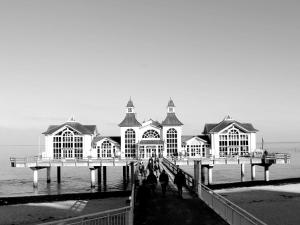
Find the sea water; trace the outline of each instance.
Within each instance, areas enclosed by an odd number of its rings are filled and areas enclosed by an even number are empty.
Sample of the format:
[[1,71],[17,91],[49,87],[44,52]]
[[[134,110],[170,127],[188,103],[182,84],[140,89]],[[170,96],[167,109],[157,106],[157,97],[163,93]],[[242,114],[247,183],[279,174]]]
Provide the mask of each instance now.
[[[18,168],[10,167],[10,157],[22,157],[38,155],[44,149],[39,149],[38,145],[16,146],[9,145],[11,146],[0,146],[0,197],[32,195],[52,194],[75,193],[84,192],[107,191],[113,191],[124,190],[123,176],[122,167],[107,167],[107,181],[106,186],[96,187],[96,189],[90,188],[90,172],[88,167],[61,167],[62,175],[61,184],[56,183],[56,167],[52,168],[51,173],[51,183],[47,185],[46,178],[46,169],[41,169],[38,174],[39,180],[38,189],[34,189],[32,184],[33,180],[33,171],[29,168]],[[295,142],[282,143],[265,143],[264,148],[270,152],[291,153],[291,164],[275,165],[270,166],[270,179],[279,179],[300,177],[300,142]],[[213,169],[213,183],[221,183],[236,182],[240,181],[240,165],[216,165]],[[256,179],[264,179],[264,172],[263,167],[256,166]],[[246,175],[245,176],[246,180],[250,180],[250,165],[246,165],[245,168]],[[185,166],[184,169],[193,175],[193,168]]]
[[[264,144],[264,149],[271,153],[289,153],[291,156],[291,160],[290,164],[274,164],[269,168],[270,180],[282,179],[289,178],[300,178],[300,142],[273,142]],[[215,165],[213,168],[213,183],[222,183],[241,182],[241,165]],[[264,167],[260,166],[256,166],[256,180],[264,180]],[[245,164],[245,180],[250,182],[251,178],[251,171],[250,164]],[[183,170],[184,170],[193,176],[193,167],[189,166],[182,166]]]

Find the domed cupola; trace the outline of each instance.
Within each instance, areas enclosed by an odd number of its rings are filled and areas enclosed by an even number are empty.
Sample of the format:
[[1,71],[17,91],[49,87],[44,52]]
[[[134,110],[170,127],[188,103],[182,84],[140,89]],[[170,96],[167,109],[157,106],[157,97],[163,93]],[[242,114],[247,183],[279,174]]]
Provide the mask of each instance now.
[[130,98],[126,106],[126,115],[122,122],[119,125],[119,127],[140,127],[141,125],[137,120],[135,116],[135,108],[133,103],[131,99],[132,98]]
[[162,123],[163,126],[181,126],[184,124],[182,123],[181,123],[175,114],[175,105],[172,99],[170,97],[170,99],[167,106],[167,115],[165,119]]

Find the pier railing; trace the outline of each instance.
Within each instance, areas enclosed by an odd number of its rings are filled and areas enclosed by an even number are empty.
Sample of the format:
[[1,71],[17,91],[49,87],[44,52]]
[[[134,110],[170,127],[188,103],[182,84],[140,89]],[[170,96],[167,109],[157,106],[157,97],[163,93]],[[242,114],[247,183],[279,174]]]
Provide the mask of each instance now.
[[122,159],[110,157],[111,158],[95,158],[91,157],[77,158],[64,158],[56,159],[44,157],[34,156],[30,156],[32,157],[10,157],[10,163],[11,167],[43,167],[58,166],[62,166],[66,165],[69,166],[94,166],[111,165],[124,164],[124,165],[128,164],[133,161],[136,161],[136,159]]
[[[227,199],[213,191],[203,184],[201,184],[201,194],[199,195],[202,201],[203,201],[227,222],[231,225],[267,225],[265,223],[246,211],[241,208]],[[174,174],[176,174],[178,170],[181,170],[184,175],[186,179],[186,187],[190,192],[195,193],[196,187],[195,181],[193,176],[179,168],[179,167],[164,157],[163,164]]]
[[[136,196],[135,185],[135,181],[132,181],[132,185],[131,196],[129,197],[130,201],[130,205],[128,206],[116,209],[108,210],[96,213],[88,214],[71,218],[53,221],[45,223],[39,224],[42,225],[133,225],[134,223],[134,212]],[[135,178],[137,175],[137,168],[135,168]]]

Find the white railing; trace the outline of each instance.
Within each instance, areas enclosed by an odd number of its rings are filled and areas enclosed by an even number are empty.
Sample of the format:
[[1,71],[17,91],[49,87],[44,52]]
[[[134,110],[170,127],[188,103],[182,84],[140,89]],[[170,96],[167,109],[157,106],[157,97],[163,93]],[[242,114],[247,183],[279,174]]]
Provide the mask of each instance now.
[[265,225],[267,224],[252,215],[227,199],[220,195],[216,193],[204,185],[202,183],[201,195],[201,199],[212,209],[219,215],[227,222],[231,225]]
[[99,212],[98,213],[88,214],[76,217],[65,219],[39,224],[40,225],[133,225],[134,223],[134,213],[136,193],[135,192],[135,181],[137,174],[137,167],[135,167],[134,178],[132,182],[132,187],[130,199],[130,206],[128,206],[116,209]]
[[67,225],[65,224],[72,225],[124,225],[134,225],[131,222],[130,216],[131,206],[127,206],[129,207],[125,207],[117,209],[104,211],[99,213],[89,214],[72,218],[54,221],[40,224],[41,225]]

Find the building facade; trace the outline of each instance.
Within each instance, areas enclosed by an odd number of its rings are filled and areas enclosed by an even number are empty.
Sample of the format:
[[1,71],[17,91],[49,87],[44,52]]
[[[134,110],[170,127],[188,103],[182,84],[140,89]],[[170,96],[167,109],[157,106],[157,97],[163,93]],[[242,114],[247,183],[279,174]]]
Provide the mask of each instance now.
[[89,157],[94,158],[139,158],[146,159],[152,157],[171,157],[175,156],[192,158],[246,156],[252,153],[256,148],[256,134],[257,130],[249,123],[240,123],[227,116],[220,123],[206,124],[201,135],[183,135],[182,132],[183,123],[177,117],[175,111],[175,104],[171,98],[167,105],[167,114],[165,118],[161,123],[150,119],[141,123],[137,120],[134,105],[130,98],[126,106],[126,113],[124,118],[119,125],[120,129],[120,136],[100,136],[95,125],[83,125],[77,122],[73,118],[61,125],[52,125],[48,127],[47,131],[43,133],[45,136],[45,150],[42,154],[43,157],[55,159],[70,158],[85,158]]

